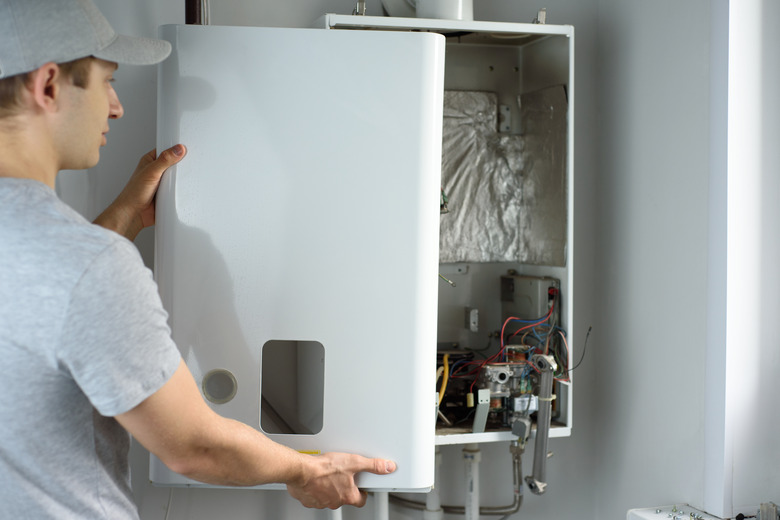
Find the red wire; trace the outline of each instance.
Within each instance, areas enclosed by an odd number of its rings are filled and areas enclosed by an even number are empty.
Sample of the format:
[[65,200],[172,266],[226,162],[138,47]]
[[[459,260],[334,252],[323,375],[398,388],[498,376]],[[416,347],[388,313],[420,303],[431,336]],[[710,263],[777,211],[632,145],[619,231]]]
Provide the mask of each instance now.
[[461,373],[464,368],[470,366],[477,364],[471,361],[458,366],[456,370],[450,374],[450,377],[453,378],[467,377],[475,374],[478,372],[479,368],[468,373],[462,374]]
[[[485,359],[479,366],[479,371],[487,363],[501,356],[505,348],[504,339],[504,333],[507,323],[513,320],[521,320],[516,317],[510,317],[505,320],[501,330],[501,346],[498,352],[489,358]],[[544,317],[519,329],[508,338],[509,340],[520,332],[529,328],[532,328],[545,322],[550,319],[554,309],[554,300],[549,311]],[[473,394],[473,387],[477,379],[476,377],[470,386],[469,392]]]

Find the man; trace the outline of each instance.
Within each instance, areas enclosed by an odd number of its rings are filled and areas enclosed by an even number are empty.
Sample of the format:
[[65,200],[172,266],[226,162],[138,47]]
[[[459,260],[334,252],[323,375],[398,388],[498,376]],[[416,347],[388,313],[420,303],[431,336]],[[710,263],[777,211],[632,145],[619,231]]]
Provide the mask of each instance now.
[[172,340],[151,274],[130,241],[144,227],[154,223],[154,195],[163,171],[183,158],[186,151],[181,144],[143,157],[125,189],[93,226],[59,200],[53,190],[59,170],[91,168],[98,162],[100,147],[105,144],[109,120],[123,117],[123,108],[111,83],[117,63],[152,64],[163,60],[171,50],[166,42],[117,35],[90,0],[0,0],[0,382],[0,509],[4,518],[138,519],[129,486],[127,455],[130,434],[176,472],[207,483],[244,486],[275,482],[285,483],[290,494],[309,507],[337,507],[343,504],[363,505],[366,497],[354,485],[354,474],[365,470],[382,475],[395,470],[394,462],[346,454],[304,455],[275,443],[250,426],[218,416],[207,406]]

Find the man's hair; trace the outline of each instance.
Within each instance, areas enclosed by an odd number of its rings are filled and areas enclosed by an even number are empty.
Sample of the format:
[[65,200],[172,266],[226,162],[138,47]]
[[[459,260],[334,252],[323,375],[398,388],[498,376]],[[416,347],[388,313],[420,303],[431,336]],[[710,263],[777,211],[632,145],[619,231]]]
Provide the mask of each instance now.
[[[20,107],[22,92],[31,79],[32,72],[28,72],[0,80],[0,118],[14,115],[18,113]],[[95,59],[89,56],[64,63],[58,64],[62,73],[64,78],[69,78],[75,86],[82,88],[86,88],[89,79],[90,63]]]

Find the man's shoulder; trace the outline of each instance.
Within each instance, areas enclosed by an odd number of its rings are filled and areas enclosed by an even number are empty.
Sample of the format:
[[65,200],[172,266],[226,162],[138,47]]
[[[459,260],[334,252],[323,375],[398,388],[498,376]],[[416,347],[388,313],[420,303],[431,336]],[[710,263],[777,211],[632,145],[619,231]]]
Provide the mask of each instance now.
[[21,255],[25,253],[34,257],[47,258],[61,265],[80,265],[91,262],[93,258],[107,251],[116,251],[133,256],[137,253],[132,243],[117,233],[91,223],[79,213],[59,199],[51,188],[35,181],[16,180],[16,182],[0,182],[0,205],[4,206],[0,211],[0,224],[4,230],[2,234],[5,241]]

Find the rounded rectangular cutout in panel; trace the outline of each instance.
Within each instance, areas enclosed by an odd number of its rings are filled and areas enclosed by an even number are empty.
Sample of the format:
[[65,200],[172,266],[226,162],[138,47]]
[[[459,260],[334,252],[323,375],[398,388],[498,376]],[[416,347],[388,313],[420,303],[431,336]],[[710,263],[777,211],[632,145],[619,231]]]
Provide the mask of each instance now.
[[267,434],[293,434],[312,435],[321,432],[323,423],[324,389],[324,346],[317,341],[271,340],[264,344],[262,350],[261,366],[260,427]]

